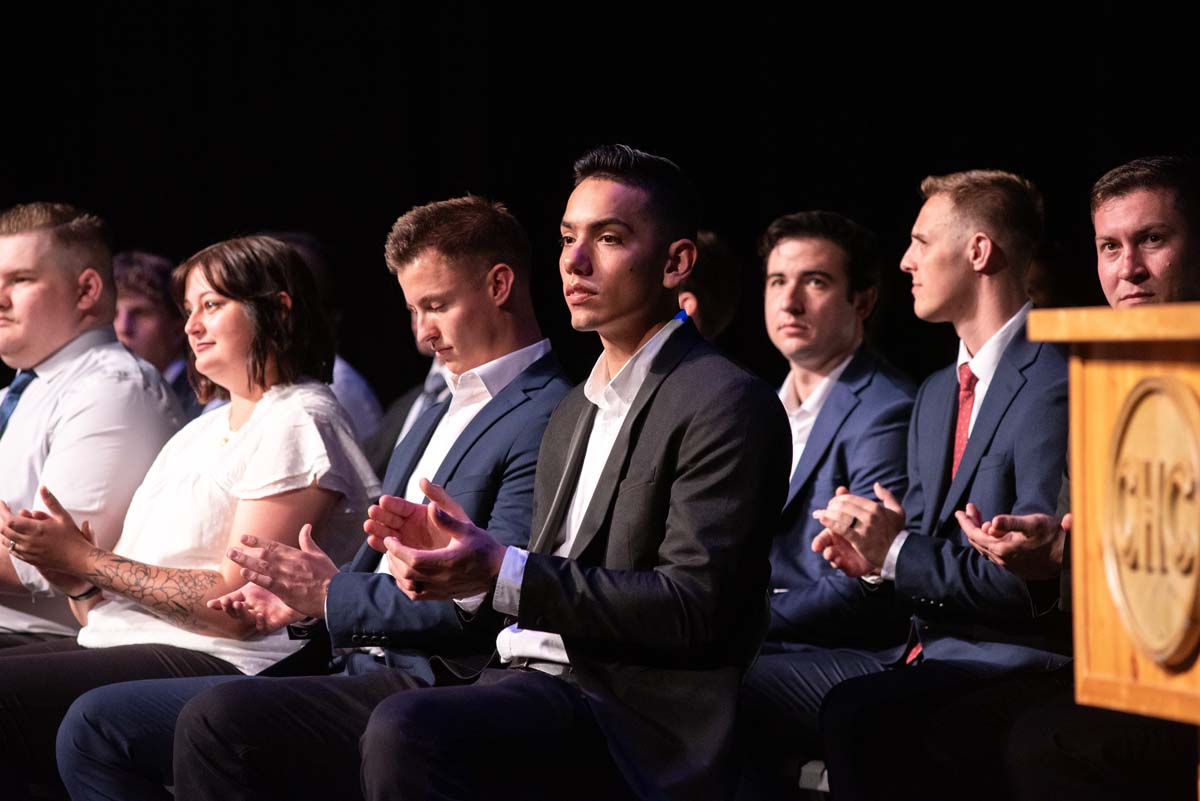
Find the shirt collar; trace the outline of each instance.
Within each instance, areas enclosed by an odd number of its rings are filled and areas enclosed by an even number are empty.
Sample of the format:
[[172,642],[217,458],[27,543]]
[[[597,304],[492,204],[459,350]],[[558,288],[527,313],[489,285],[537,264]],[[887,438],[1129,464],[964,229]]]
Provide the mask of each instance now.
[[968,351],[964,342],[960,339],[956,368],[969,362],[971,371],[980,382],[988,383],[992,379],[1005,350],[1011,342],[1024,327],[1028,314],[1032,307],[1032,302],[1026,302],[1016,314],[1011,318],[994,334],[985,343],[973,357]]
[[584,385],[585,398],[603,410],[611,410],[630,405],[643,384],[655,357],[673,332],[680,327],[687,318],[682,311],[639,348],[613,377],[609,379],[607,363],[602,352]]
[[791,372],[786,376],[778,394],[788,415],[793,416],[801,413],[814,416],[818,414],[842,374],[849,365],[856,353],[852,352],[841,362],[813,389],[808,398],[801,402],[797,395]]
[[48,381],[53,379],[57,374],[68,368],[73,361],[91,349],[110,343],[115,343],[117,339],[114,328],[110,325],[83,332],[33,368],[40,378]]
[[456,398],[465,393],[473,395],[477,392],[482,392],[489,398],[495,397],[513,380],[535,362],[551,351],[549,340],[545,338],[533,344],[507,354],[456,376],[448,370],[443,371],[452,394]]

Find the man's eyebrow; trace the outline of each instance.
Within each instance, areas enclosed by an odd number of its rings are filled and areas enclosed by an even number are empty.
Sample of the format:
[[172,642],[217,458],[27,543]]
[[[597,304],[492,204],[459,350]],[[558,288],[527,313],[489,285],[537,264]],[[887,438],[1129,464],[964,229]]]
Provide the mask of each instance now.
[[[586,229],[595,229],[613,226],[618,226],[630,231],[634,230],[633,226],[618,217],[609,217],[593,220],[579,226]],[[565,219],[560,222],[560,228],[574,231],[577,225]]]

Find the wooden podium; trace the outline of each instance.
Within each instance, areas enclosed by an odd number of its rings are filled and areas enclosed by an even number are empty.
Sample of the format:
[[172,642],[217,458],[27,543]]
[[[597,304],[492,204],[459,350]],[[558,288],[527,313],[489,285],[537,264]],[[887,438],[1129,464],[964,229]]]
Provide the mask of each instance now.
[[1081,703],[1200,725],[1200,666],[1196,657],[1200,639],[1200,304],[1169,304],[1118,311],[1107,309],[1034,310],[1029,317],[1029,339],[1070,344],[1070,471],[1074,528],[1071,535],[1076,699]]

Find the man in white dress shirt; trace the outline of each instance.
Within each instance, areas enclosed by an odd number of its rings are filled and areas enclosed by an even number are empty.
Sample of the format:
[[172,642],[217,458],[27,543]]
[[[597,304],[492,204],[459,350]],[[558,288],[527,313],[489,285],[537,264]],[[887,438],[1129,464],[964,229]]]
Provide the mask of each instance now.
[[[0,518],[24,509],[45,510],[38,495],[38,486],[49,486],[76,520],[88,521],[100,545],[111,549],[118,539],[128,503],[160,448],[181,424],[181,414],[175,398],[156,370],[119,345],[113,329],[116,301],[106,227],[99,218],[64,204],[34,203],[15,206],[0,214],[0,359],[19,372],[10,386],[0,392]],[[0,648],[60,636],[73,636],[78,627],[64,598],[54,597],[56,576],[46,576],[21,561],[19,552],[0,550]],[[88,585],[66,580],[57,583],[58,594],[86,592]]]

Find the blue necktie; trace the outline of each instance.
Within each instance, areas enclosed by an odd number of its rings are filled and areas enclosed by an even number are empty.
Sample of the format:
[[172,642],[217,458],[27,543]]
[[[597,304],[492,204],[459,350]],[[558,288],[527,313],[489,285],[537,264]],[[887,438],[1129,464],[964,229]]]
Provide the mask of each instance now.
[[8,389],[8,393],[0,404],[0,436],[1,438],[23,392],[36,377],[36,373],[32,370],[19,370]]

